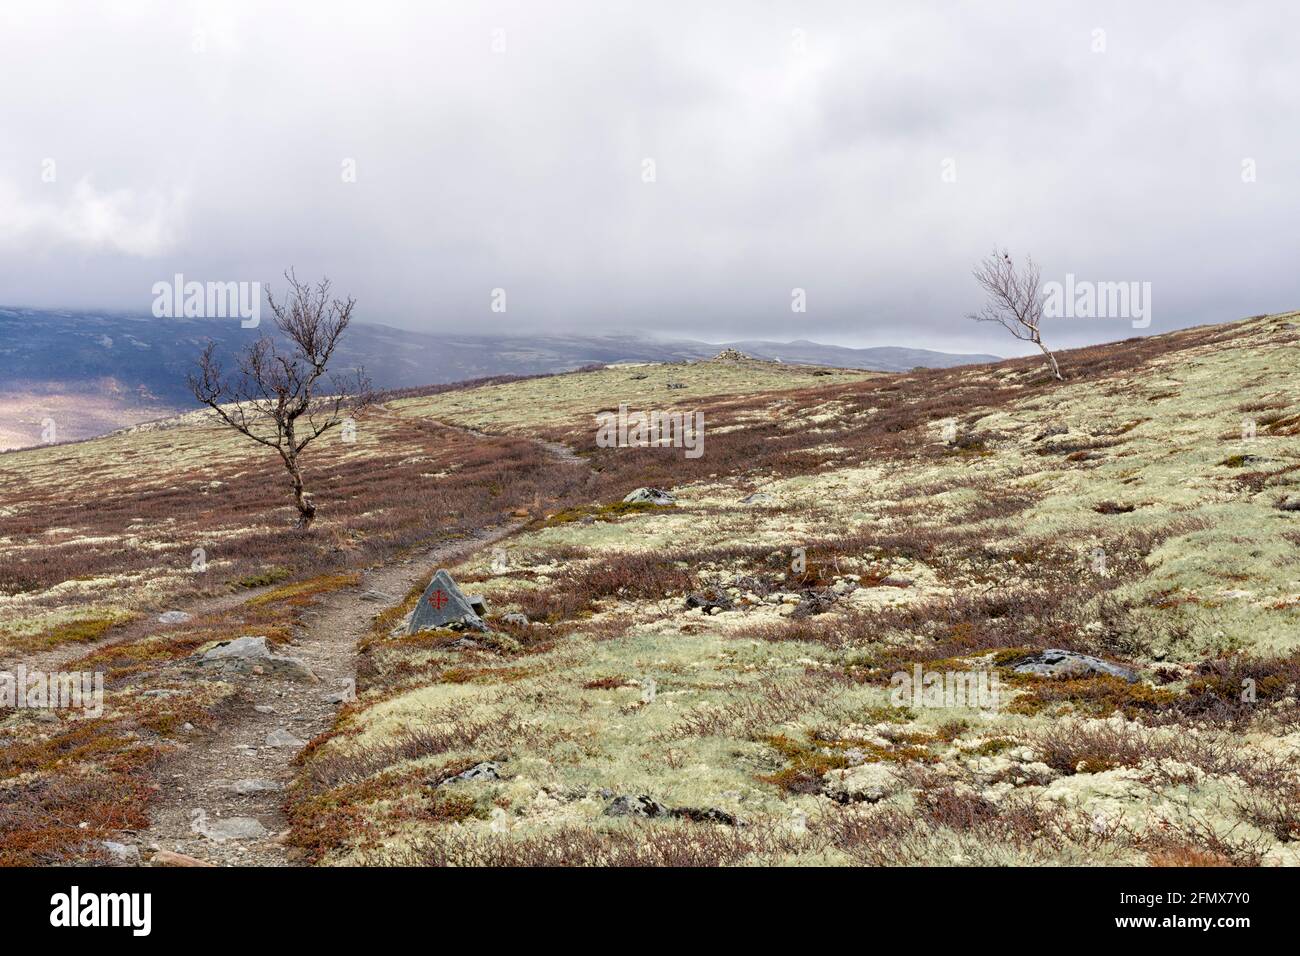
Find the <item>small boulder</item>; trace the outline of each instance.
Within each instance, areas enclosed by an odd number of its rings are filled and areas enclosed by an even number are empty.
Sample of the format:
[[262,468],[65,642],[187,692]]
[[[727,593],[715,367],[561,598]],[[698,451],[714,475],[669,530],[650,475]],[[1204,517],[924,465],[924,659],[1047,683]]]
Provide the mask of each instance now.
[[1290,512],[1300,511],[1300,494],[1291,494],[1278,503],[1278,509]]
[[500,780],[500,764],[490,761],[484,761],[460,773],[441,781],[440,786],[462,781],[487,781]]
[[746,505],[769,504],[774,500],[772,496],[764,492],[755,492],[741,499],[739,503]]
[[712,823],[730,826],[743,826],[744,822],[731,813],[716,807],[701,808],[681,807],[670,810],[670,815],[677,818],[686,819],[699,823]]
[[1115,676],[1131,683],[1138,681],[1138,674],[1132,669],[1088,655],[1060,649],[1047,649],[1025,659],[1013,667],[1013,673],[1055,678],[1060,677]]
[[472,601],[477,600],[480,607],[486,610],[481,598],[472,598],[465,596],[446,569],[439,569],[434,575],[413,612],[407,628],[407,634],[415,634],[425,630],[448,628],[487,632],[488,628],[479,612],[475,610]]
[[105,840],[100,842],[103,848],[117,865],[139,865],[141,860],[139,848],[135,846],[109,840]]
[[527,626],[531,623],[529,619],[525,614],[518,612],[511,612],[501,616],[501,622],[508,625],[521,626]]
[[269,835],[269,831],[256,819],[249,817],[230,817],[210,822],[201,816],[191,825],[194,831],[216,842],[262,839]]
[[730,597],[724,592],[716,590],[707,593],[703,592],[696,592],[687,596],[685,603],[686,609],[700,608],[709,613],[719,610],[730,610],[733,605]]
[[159,623],[167,625],[182,624],[191,620],[192,615],[186,612],[175,610],[170,610],[161,614],[158,618]]
[[296,736],[284,728],[277,728],[267,734],[265,740],[266,746],[280,748],[300,748],[306,745],[306,741]]
[[897,791],[900,786],[899,778],[885,765],[878,763],[867,763],[859,766],[829,771],[823,779],[823,793],[840,803],[860,802],[877,802]]
[[669,815],[669,809],[648,795],[628,795],[624,794],[614,798],[604,810],[604,816],[630,816],[646,818],[654,818],[665,817]]
[[646,503],[661,506],[673,505],[677,500],[675,496],[669,492],[661,489],[649,487],[642,487],[634,490],[623,499],[624,503]]
[[245,796],[258,793],[269,792],[278,792],[283,789],[282,785],[275,781],[263,778],[247,778],[236,781],[226,788],[238,795]]
[[231,674],[267,673],[289,680],[316,683],[318,678],[303,661],[297,658],[273,654],[264,636],[245,636],[233,640],[220,642],[199,655],[198,663],[201,667]]

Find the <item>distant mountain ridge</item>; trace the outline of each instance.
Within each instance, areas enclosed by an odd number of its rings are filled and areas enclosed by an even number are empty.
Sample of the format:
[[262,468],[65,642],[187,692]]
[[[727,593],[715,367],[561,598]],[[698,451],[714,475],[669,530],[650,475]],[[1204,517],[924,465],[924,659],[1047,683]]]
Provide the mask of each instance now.
[[[363,365],[378,388],[405,388],[501,374],[533,374],[571,370],[591,363],[688,361],[711,357],[727,346],[757,358],[881,371],[903,371],[917,366],[944,367],[998,360],[993,355],[958,355],[922,349],[895,348],[847,348],[802,340],[786,343],[753,340],[715,344],[691,340],[654,340],[628,334],[596,336],[558,335],[475,335],[413,332],[379,324],[356,322],[342,342],[336,360],[339,370]],[[168,318],[107,313],[0,308],[0,392],[16,382],[74,386],[112,377],[122,389],[180,405],[191,404],[184,378],[208,338],[218,342],[219,354],[228,357],[270,325],[254,330],[241,329],[237,320]]]
[[[208,339],[218,343],[218,355],[229,368],[234,353],[273,326],[265,319],[260,329],[243,329],[236,319],[167,318],[93,311],[44,310],[0,307],[0,447],[31,443],[44,409],[58,407],[62,437],[81,438],[104,432],[106,422],[124,424],[195,406],[186,386],[186,376]],[[336,373],[363,365],[377,389],[403,389],[506,374],[526,375],[567,371],[596,363],[689,361],[710,358],[727,346],[761,359],[882,371],[902,371],[918,366],[941,367],[998,360],[992,355],[961,355],[907,348],[845,348],[803,340],[792,342],[747,341],[715,344],[691,340],[655,340],[633,335],[477,335],[413,332],[379,324],[356,322],[345,337],[333,362]],[[75,395],[94,396],[95,418],[79,421],[67,399]]]

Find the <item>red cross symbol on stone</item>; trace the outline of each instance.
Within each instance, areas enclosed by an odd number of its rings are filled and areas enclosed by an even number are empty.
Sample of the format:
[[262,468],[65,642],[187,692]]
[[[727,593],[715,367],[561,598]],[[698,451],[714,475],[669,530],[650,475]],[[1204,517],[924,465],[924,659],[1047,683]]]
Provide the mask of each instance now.
[[442,609],[448,602],[448,597],[445,591],[439,589],[429,595],[427,600],[435,609]]

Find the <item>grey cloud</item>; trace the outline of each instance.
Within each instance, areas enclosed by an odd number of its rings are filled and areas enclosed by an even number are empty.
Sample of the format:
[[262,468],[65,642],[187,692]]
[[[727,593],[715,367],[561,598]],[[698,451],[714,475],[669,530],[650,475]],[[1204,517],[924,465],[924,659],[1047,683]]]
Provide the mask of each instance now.
[[[304,4],[300,6],[141,2],[102,5],[11,2],[0,8],[0,58],[15,81],[0,86],[0,298],[6,304],[148,309],[152,283],[180,271],[192,278],[270,280],[291,264],[303,275],[326,273],[360,300],[363,318],[417,329],[626,330],[648,322],[668,334],[721,338],[812,338],[849,345],[905,345],[1011,354],[1014,343],[962,318],[979,303],[969,269],[995,243],[1036,254],[1046,276],[1153,282],[1156,331],[1297,306],[1297,105],[1300,69],[1288,47],[1300,14],[1282,5],[1068,3],[1050,4],[682,3]],[[1052,332],[1064,344],[1135,334],[1114,320],[1063,324]],[[808,289],[808,315],[790,313],[791,288]],[[492,288],[508,290],[508,314],[487,309]],[[1094,28],[1106,30],[1106,53],[1091,52]],[[1254,159],[1259,180],[1242,183],[1241,163]],[[643,159],[654,159],[657,182],[641,182]],[[941,162],[955,160],[957,182],[941,181]],[[57,161],[57,181],[41,181],[44,159]],[[355,159],[358,182],[342,182],[341,166]],[[505,29],[506,52],[492,52],[493,29]],[[806,52],[793,51],[793,30],[804,30]]]

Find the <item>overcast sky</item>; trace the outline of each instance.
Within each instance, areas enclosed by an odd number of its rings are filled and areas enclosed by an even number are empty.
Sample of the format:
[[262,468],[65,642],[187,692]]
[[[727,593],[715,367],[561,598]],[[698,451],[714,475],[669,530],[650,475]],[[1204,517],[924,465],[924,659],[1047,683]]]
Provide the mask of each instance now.
[[[1153,332],[1300,306],[1300,57],[1300,7],[1287,4],[734,2],[477,2],[217,3],[3,0],[0,20],[0,304],[149,311],[153,284],[181,271],[189,280],[270,280],[292,264],[301,276],[327,275],[359,300],[358,318],[424,330],[639,331],[712,339],[768,338],[1016,353],[1002,330],[963,318],[981,303],[969,269],[996,243],[1037,257],[1045,278],[1151,282]],[[1138,335],[1125,320],[1058,320],[1045,335],[1064,344]],[[507,313],[490,311],[492,289],[505,288]],[[793,288],[806,289],[807,313],[791,312]]]

